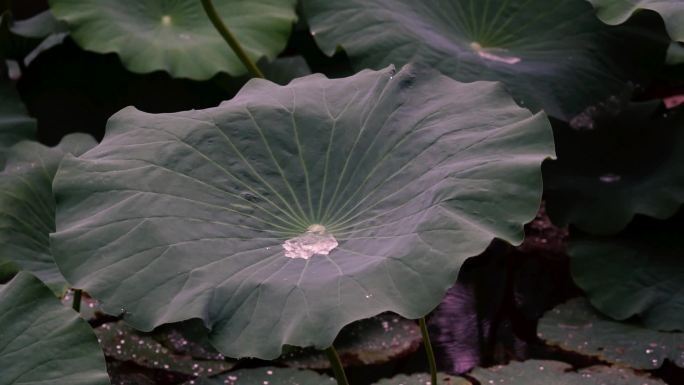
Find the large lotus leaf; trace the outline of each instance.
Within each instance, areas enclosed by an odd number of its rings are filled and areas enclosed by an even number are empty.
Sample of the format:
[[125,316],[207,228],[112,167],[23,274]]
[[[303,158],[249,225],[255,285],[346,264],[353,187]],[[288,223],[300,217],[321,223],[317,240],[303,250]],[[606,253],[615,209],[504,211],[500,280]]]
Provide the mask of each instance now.
[[[391,314],[385,314],[353,323],[342,329],[334,344],[343,366],[382,364],[414,352],[421,346],[422,339],[419,327],[415,321],[407,320]],[[289,366],[311,369],[330,369],[330,363],[325,354],[310,348],[294,348],[282,355],[280,361]]]
[[40,384],[63,385],[109,385],[104,356],[90,327],[76,312],[62,305],[49,289],[29,273],[21,272],[6,285],[0,285],[0,385]]
[[[75,41],[86,50],[102,53],[115,52],[120,56],[124,65],[133,72],[142,73],[164,70],[173,76],[198,80],[207,80],[221,71],[236,76],[247,72],[244,66],[215,29],[207,17],[199,0],[50,0],[51,9],[57,18],[68,23]],[[222,0],[213,2],[219,14],[248,54],[255,61],[262,57],[273,59],[284,49],[296,17],[295,10],[296,0]]]
[[619,238],[586,238],[572,241],[569,247],[573,279],[586,293],[592,304],[603,313],[617,320],[625,320],[637,315],[647,327],[659,330],[677,330],[684,331],[684,260],[681,256],[684,252],[684,243],[681,239],[683,226],[657,226],[653,230],[629,231]]
[[469,374],[483,384],[497,384],[502,383],[510,385],[548,385],[552,384],[569,385],[666,385],[666,383],[658,379],[647,376],[622,367],[594,366],[574,371],[570,365],[562,362],[542,360],[530,360],[522,362],[513,362],[505,366],[498,366],[486,369],[478,368]]
[[285,385],[333,385],[337,382],[332,378],[313,371],[288,368],[262,367],[263,368],[243,369],[219,376],[208,378],[201,378],[187,382],[183,385]]
[[391,64],[399,65],[416,60],[423,61],[455,79],[463,81],[496,80],[505,82],[515,97],[534,109],[542,108],[550,115],[567,121],[591,106],[625,90],[625,79],[633,77],[630,66],[650,60],[660,65],[664,59],[668,41],[657,41],[631,28],[609,27],[597,20],[590,4],[581,0],[532,0],[524,1],[490,0],[467,1],[457,0],[345,0],[341,1],[319,0],[304,0],[304,9],[316,41],[326,54],[331,55],[341,46],[348,54],[356,68],[379,68]]
[[523,239],[522,224],[532,219],[539,205],[541,189],[540,162],[554,153],[549,123],[542,113],[535,115],[515,105],[501,85],[487,82],[461,84],[434,71],[408,66],[401,70],[365,71],[345,79],[328,79],[320,75],[305,76],[283,87],[262,79],[251,80],[234,99],[213,109],[154,115],[127,108],[110,119],[103,143],[79,158],[65,158],[55,180],[58,226],[51,239],[57,263],[69,282],[102,301],[105,311],[122,314],[133,327],[147,331],[158,325],[200,317],[212,331],[211,341],[225,356],[273,359],[280,355],[282,345],[328,347],[344,325],[389,310],[411,319],[423,316],[433,309],[454,281],[465,258],[481,253],[495,236],[516,244]]
[[587,0],[596,8],[597,16],[606,23],[611,25],[615,25],[623,23],[629,19],[635,12],[643,10],[650,10],[658,13],[663,19],[669,34],[673,40],[684,42],[684,3],[680,0]]
[[583,298],[577,298],[560,305],[550,311],[540,320],[538,328],[538,336],[551,344],[557,345],[564,349],[577,352],[586,355],[595,356],[605,361],[629,366],[636,369],[644,369],[648,370],[659,368],[667,358],[680,367],[684,367],[684,333],[674,333],[653,331],[635,323],[619,322],[607,318],[599,313]]
[[626,227],[636,213],[663,219],[672,216],[684,201],[684,141],[684,110],[671,112],[664,117],[658,111],[661,104],[648,102],[626,106],[621,112],[604,112],[584,123],[583,129],[571,129],[563,126],[555,132],[559,159],[545,163],[544,170],[547,210],[553,221],[560,225],[573,224],[582,230],[596,234],[614,234]]
[[55,204],[52,188],[52,181],[60,162],[66,153],[78,155],[97,144],[93,138],[85,134],[70,134],[55,148],[46,147],[36,142],[24,141],[15,145],[7,151],[7,163],[4,170],[0,173],[0,257],[10,259],[22,270],[30,271],[58,293],[64,288],[65,281],[54,262],[50,251],[49,234],[55,230]]
[[19,96],[9,83],[0,80],[0,171],[3,167],[5,162],[5,151],[14,144],[25,139],[30,139],[34,137],[36,129],[36,123],[34,119],[28,116],[26,109],[20,100]]

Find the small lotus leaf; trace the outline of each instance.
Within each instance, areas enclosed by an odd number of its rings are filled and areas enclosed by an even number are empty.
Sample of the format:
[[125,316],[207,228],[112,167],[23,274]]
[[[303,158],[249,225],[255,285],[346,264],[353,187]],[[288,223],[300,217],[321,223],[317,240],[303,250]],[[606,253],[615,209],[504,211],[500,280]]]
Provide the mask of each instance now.
[[[418,349],[422,342],[420,330],[415,321],[404,319],[395,315],[384,314],[369,319],[358,321],[345,327],[335,341],[334,345],[344,366],[381,364],[414,352]],[[311,349],[294,348],[281,357],[281,362],[289,366],[311,369],[326,369],[330,367],[329,360],[322,352]]]
[[65,281],[54,262],[50,249],[49,234],[55,230],[55,203],[52,188],[53,178],[64,155],[68,153],[78,155],[97,144],[93,138],[85,134],[71,134],[64,138],[58,146],[53,148],[46,147],[36,142],[25,141],[15,145],[7,151],[7,163],[4,170],[0,173],[0,257],[7,258],[12,261],[22,270],[30,271],[56,292],[60,292],[64,289]]
[[141,366],[157,369],[161,369],[194,376],[212,376],[229,370],[234,366],[233,362],[226,361],[222,356],[217,355],[211,359],[207,360],[202,357],[196,357],[176,354],[162,345],[149,335],[135,330],[120,321],[115,323],[106,323],[94,330],[106,356],[122,361],[131,361]]
[[573,371],[570,365],[562,362],[542,360],[530,360],[522,362],[513,362],[505,366],[498,366],[485,369],[479,368],[469,374],[483,384],[534,385],[547,385],[551,384],[576,385],[666,385],[664,381],[637,373],[627,368],[604,366],[594,366],[576,371]]
[[[430,374],[424,373],[416,373],[418,374],[405,375],[401,374],[389,379],[384,379],[377,382],[373,385],[430,385],[431,381],[431,377]],[[472,385],[471,382],[461,377],[456,377],[439,373],[438,376],[438,385]]]
[[[221,72],[236,76],[247,73],[246,69],[208,19],[199,0],[50,0],[51,9],[55,16],[69,25],[73,39],[86,50],[102,53],[117,53],[126,67],[132,72],[145,73],[162,70],[176,77],[205,80]],[[245,50],[248,56],[255,61],[263,56],[272,61],[285,47],[293,24],[296,20],[295,8],[296,0],[223,0],[213,1],[218,13]]]
[[465,1],[455,0],[303,0],[303,6],[316,41],[326,54],[331,55],[341,47],[347,52],[355,68],[381,68],[390,64],[401,65],[413,61],[422,61],[459,81],[495,80],[504,82],[515,97],[533,110],[544,109],[549,115],[564,120],[569,120],[589,107],[624,91],[627,79],[631,80],[644,70],[662,65],[669,41],[629,26],[609,27],[596,18],[590,4],[581,0],[532,0],[524,1],[490,0]]
[[104,356],[90,327],[76,312],[62,305],[49,289],[29,273],[21,272],[5,285],[0,285],[0,385],[44,384],[59,385],[109,385]]
[[548,119],[516,106],[500,85],[488,82],[460,83],[431,70],[409,66],[401,70],[365,71],[345,79],[328,79],[320,75],[302,77],[284,86],[253,78],[235,98],[213,109],[154,115],[127,108],[111,118],[102,143],[79,158],[65,158],[54,183],[58,205],[57,231],[51,238],[55,259],[69,282],[100,300],[106,313],[119,314],[136,329],[150,330],[159,325],[195,318],[204,319],[213,345],[226,356],[276,359],[283,345],[329,347],[343,326],[388,310],[414,320],[432,310],[455,280],[463,260],[482,252],[495,237],[518,244],[523,238],[522,224],[534,218],[541,198],[540,162],[554,153]]
[[607,362],[624,365],[637,369],[643,369],[650,370],[659,368],[667,358],[678,366],[684,367],[684,333],[675,333],[654,331],[632,322],[617,322],[602,315],[590,305],[585,298],[576,298],[558,306],[545,314],[538,324],[538,336],[548,343],[559,346],[564,349],[577,352],[586,355],[595,356]]

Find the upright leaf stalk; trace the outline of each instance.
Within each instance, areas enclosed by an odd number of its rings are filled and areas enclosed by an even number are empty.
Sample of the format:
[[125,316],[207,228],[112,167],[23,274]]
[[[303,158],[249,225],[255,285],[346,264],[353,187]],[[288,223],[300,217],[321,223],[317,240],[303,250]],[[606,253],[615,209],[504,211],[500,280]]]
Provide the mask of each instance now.
[[262,78],[266,78],[253,61],[248,56],[243,48],[235,37],[221,19],[211,0],[201,0],[205,12],[214,26],[238,57],[253,77]]
[[331,346],[325,350],[325,352],[329,360],[338,385],[349,385],[346,375],[338,354],[334,347],[335,346]]
[[425,317],[421,317],[419,321],[420,328],[422,336],[424,347],[425,348],[431,375],[431,385],[437,385],[437,372],[436,361],[434,353],[430,339],[426,322]]

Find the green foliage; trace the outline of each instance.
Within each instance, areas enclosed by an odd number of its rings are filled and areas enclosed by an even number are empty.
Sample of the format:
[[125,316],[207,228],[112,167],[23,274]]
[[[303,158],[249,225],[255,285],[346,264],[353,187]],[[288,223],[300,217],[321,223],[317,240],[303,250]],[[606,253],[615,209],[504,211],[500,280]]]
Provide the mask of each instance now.
[[[438,352],[464,377],[440,373],[438,384],[561,384],[662,385],[646,371],[671,382],[684,374],[684,268],[680,235],[684,225],[684,109],[684,2],[675,0],[301,0],[213,0],[218,16],[204,0],[0,0],[0,384],[106,385],[105,356],[111,381],[119,385],[287,385],[330,384],[347,385],[341,366],[348,366],[351,385],[424,385],[432,381],[419,358],[431,345],[420,335],[429,312]],[[82,300],[80,318],[71,310],[75,295]],[[530,358],[566,359],[574,365]]]

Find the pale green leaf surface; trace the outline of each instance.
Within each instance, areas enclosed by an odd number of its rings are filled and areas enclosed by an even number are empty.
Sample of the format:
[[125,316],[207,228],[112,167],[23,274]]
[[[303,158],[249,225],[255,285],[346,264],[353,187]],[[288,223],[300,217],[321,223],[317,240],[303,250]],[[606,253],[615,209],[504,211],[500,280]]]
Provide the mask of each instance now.
[[539,322],[538,331],[538,336],[548,343],[585,355],[594,356],[608,362],[627,366],[637,369],[651,370],[659,368],[667,359],[679,366],[684,368],[684,333],[659,332],[645,328],[637,323],[631,322],[618,322],[604,316],[594,309],[585,298],[576,298],[558,306],[544,315]]
[[[516,106],[498,83],[459,83],[430,70],[407,66],[401,70],[365,71],[345,79],[328,79],[318,74],[300,78],[283,87],[261,79],[252,79],[234,99],[212,109],[155,115],[125,108],[111,119],[102,143],[79,158],[66,157],[54,182],[57,201],[57,231],[51,238],[55,259],[69,282],[102,302],[105,312],[120,314],[136,329],[149,330],[162,324],[200,317],[211,331],[211,342],[228,357],[278,358],[283,345],[328,347],[344,325],[390,310],[412,320],[431,312],[455,280],[463,260],[481,253],[495,237],[517,244],[523,239],[522,225],[534,217],[541,199],[540,162],[554,153],[548,119]],[[285,246],[300,240],[313,225],[323,226],[338,245],[305,258],[302,252],[286,255]]]
[[37,279],[28,273],[21,272],[5,285],[0,285],[0,385],[48,384],[53,385],[110,385],[106,370],[105,359],[90,326],[73,310],[62,305],[52,292]]
[[0,173],[0,257],[13,261],[20,269],[30,271],[56,292],[60,292],[64,289],[65,281],[54,262],[50,251],[49,234],[55,230],[55,204],[52,188],[52,180],[62,159],[67,152],[78,155],[97,144],[93,138],[85,134],[71,134],[64,138],[58,146],[50,148],[36,142],[24,141],[15,145],[7,151],[7,163],[4,170]]
[[551,116],[568,121],[587,108],[625,90],[627,79],[653,65],[662,65],[668,41],[660,41],[630,27],[608,27],[596,18],[591,5],[581,0],[531,0],[527,1],[485,0],[472,1],[434,0],[419,1],[411,0],[305,0],[302,5],[317,43],[326,54],[331,55],[340,48],[345,50],[356,69],[370,68],[377,69],[390,64],[401,65],[414,61],[422,61],[459,81],[495,80],[504,82],[517,100],[534,110],[543,109]]
[[[72,38],[84,49],[100,53],[117,52],[126,68],[137,73],[146,73],[163,70],[175,77],[205,80],[221,72],[236,76],[247,73],[242,63],[215,29],[206,15],[199,0],[50,0],[51,10],[58,19],[69,23]],[[243,47],[250,58],[256,61],[262,57],[273,60],[285,47],[293,24],[296,20],[295,8],[296,0],[221,0],[213,3],[225,23]]]
[[534,385],[658,385],[667,385],[663,381],[646,375],[637,373],[627,368],[604,366],[594,366],[574,371],[570,365],[564,362],[543,360],[530,360],[522,362],[512,362],[505,366],[497,366],[484,369],[479,367],[469,374],[483,384]]
[[673,40],[684,42],[684,2],[680,0],[587,0],[596,8],[597,16],[603,21],[608,24],[614,25],[621,24],[628,20],[634,13],[644,10],[650,10],[658,13],[663,19],[669,34]]

